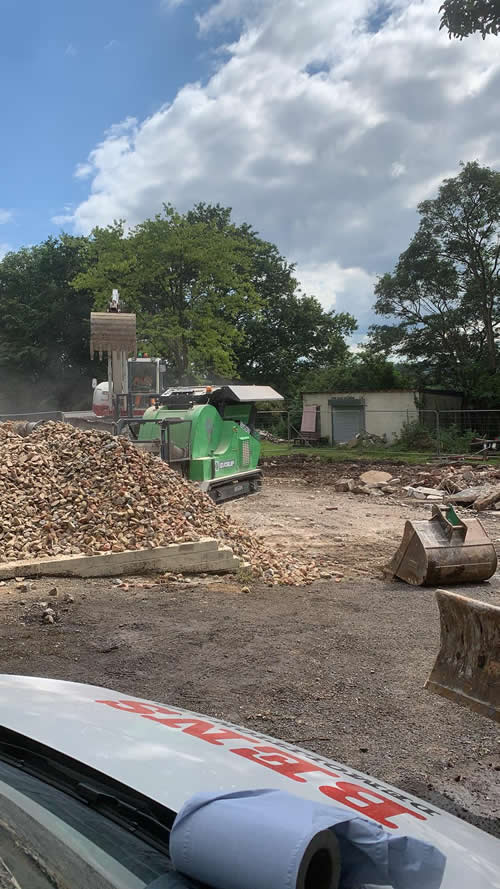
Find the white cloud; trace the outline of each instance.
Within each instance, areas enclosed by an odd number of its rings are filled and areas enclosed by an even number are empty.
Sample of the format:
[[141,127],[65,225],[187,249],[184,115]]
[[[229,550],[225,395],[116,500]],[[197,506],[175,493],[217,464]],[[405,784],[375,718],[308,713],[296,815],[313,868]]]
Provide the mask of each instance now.
[[104,49],[107,51],[111,50],[119,45],[119,41],[115,39],[111,39],[104,45]]
[[69,42],[67,45],[64,53],[66,56],[73,57],[77,55],[77,50],[73,43]]
[[92,164],[88,163],[79,163],[76,168],[74,174],[75,178],[82,179],[88,178],[92,173],[94,168],[93,168]]
[[0,224],[5,224],[11,221],[13,217],[13,215],[12,211],[8,210],[9,209],[0,208]]
[[436,194],[443,179],[451,177],[456,174],[456,170],[452,169],[446,170],[442,169],[437,175],[434,175],[429,178],[413,184],[408,191],[406,195],[406,206],[409,208],[417,207],[420,202],[431,198]]
[[356,311],[368,311],[371,305],[375,278],[360,268],[344,268],[334,261],[299,264],[296,269],[296,276],[302,288],[306,293],[316,296],[326,311],[333,309],[345,311],[352,311],[346,301],[346,293],[350,302],[356,294]]
[[172,10],[176,9],[182,5],[187,1],[185,0],[161,0],[161,7],[168,10]]
[[55,225],[59,225],[61,226],[70,224],[73,220],[73,215],[65,213],[65,214],[54,215],[51,220]]
[[351,310],[365,326],[369,320],[374,276],[390,269],[416,227],[416,203],[435,192],[443,177],[456,174],[460,160],[476,159],[494,165],[500,157],[500,55],[496,38],[450,41],[439,28],[436,0],[392,0],[390,17],[376,31],[377,0],[246,0],[217,0],[198,19],[200,34],[222,42],[227,24],[239,29],[239,38],[226,48],[218,69],[206,84],[185,84],[173,101],[142,122],[131,118],[113,127],[75,173],[79,178],[90,178],[88,197],[74,210],[74,229],[83,232],[125,216],[131,225],[158,211],[163,202],[170,201],[182,211],[201,199],[232,206],[236,220],[248,220],[295,262],[326,305],[332,291],[337,309]]
[[404,163],[399,162],[395,161],[391,166],[391,176],[394,178],[398,178],[403,175],[404,175],[406,171],[406,167]]

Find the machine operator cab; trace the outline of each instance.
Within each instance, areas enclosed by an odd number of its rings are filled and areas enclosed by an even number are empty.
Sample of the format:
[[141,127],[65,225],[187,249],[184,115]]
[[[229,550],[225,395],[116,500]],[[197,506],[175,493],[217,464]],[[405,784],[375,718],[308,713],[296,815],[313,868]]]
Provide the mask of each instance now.
[[131,395],[133,416],[142,416],[144,412],[151,404],[153,398],[157,398],[164,388],[164,378],[166,370],[166,364],[159,358],[151,358],[145,353],[139,352],[137,358],[129,358],[128,363],[128,391]]
[[[159,358],[153,358],[144,353],[139,352],[136,358],[129,358],[127,364],[128,386],[129,399],[123,398],[119,412],[121,416],[127,416],[130,409],[131,416],[142,416],[147,409],[165,388],[164,379],[166,372],[166,366],[163,360]],[[114,412],[108,382],[101,382],[94,387],[92,410],[98,416],[112,416]]]

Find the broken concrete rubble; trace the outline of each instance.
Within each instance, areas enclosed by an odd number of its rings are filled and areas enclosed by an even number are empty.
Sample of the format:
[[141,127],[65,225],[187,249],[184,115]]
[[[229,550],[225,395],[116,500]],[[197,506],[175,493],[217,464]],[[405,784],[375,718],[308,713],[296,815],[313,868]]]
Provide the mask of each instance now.
[[488,491],[490,488],[485,488],[485,486],[477,486],[475,487],[466,488],[456,493],[452,494],[446,497],[448,503],[459,505],[468,505],[472,504]]
[[347,492],[352,491],[355,486],[355,481],[351,478],[342,478],[337,482],[335,484],[335,490],[339,492]]
[[376,486],[388,484],[392,479],[392,475],[388,472],[373,470],[369,470],[360,474],[360,482],[369,486]]
[[490,491],[486,493],[480,495],[474,502],[473,507],[478,511],[482,511],[495,504],[500,500],[500,487],[497,487]]
[[351,449],[359,447],[368,447],[372,446],[378,447],[387,445],[386,439],[373,433],[364,432],[360,432],[352,439],[345,443],[339,443],[342,445],[346,446]]
[[405,490],[408,496],[416,500],[425,501],[441,502],[443,499],[443,493],[437,489],[429,488],[421,486],[417,487],[409,486],[405,486],[403,490]]

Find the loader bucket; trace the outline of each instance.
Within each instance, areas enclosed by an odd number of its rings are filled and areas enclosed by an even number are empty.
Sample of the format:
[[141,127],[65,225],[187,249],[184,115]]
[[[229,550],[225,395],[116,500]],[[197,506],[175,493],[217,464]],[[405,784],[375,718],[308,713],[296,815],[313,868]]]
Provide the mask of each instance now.
[[425,685],[427,689],[492,719],[500,723],[500,607],[443,590],[437,589],[436,596],[439,608],[441,627],[441,647],[433,668]]
[[120,352],[136,354],[136,315],[131,313],[110,312],[98,313],[92,312],[90,323],[90,353],[92,359],[95,352],[99,353],[101,359],[104,352]]
[[386,577],[397,578],[413,585],[435,585],[455,583],[478,582],[489,579],[495,572],[497,567],[497,558],[495,549],[478,518],[465,522],[458,518],[451,506],[444,512],[434,504],[431,519],[406,523],[401,544],[388,566],[384,570]]

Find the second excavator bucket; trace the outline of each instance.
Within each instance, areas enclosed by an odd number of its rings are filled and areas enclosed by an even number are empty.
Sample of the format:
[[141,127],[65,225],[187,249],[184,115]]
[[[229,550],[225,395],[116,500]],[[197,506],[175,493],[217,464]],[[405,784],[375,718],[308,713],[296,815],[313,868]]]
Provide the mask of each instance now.
[[434,504],[431,519],[406,523],[401,544],[389,564],[384,570],[385,575],[392,578],[397,578],[414,585],[435,585],[455,583],[478,582],[489,579],[495,572],[497,567],[497,558],[495,549],[480,521],[476,518],[464,522],[458,517],[451,506],[444,511]]
[[135,355],[137,346],[136,341],[136,315],[132,313],[109,312],[103,313],[96,313],[92,312],[90,322],[90,348],[91,358],[97,352],[102,357],[103,353],[121,352],[127,354],[131,353]]
[[475,711],[500,723],[500,607],[443,590],[436,590],[436,596],[440,612],[441,632],[441,647],[434,666],[425,686],[429,690]]

